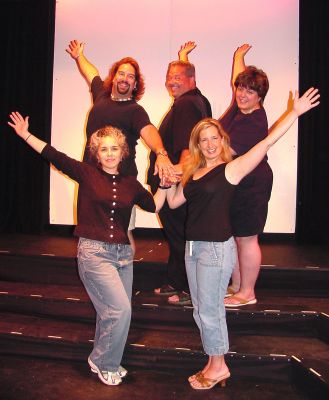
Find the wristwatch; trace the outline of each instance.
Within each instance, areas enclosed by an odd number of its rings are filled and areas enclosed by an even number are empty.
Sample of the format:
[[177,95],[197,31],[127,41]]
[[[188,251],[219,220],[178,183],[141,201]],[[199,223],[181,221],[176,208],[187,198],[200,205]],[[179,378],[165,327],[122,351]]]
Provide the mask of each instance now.
[[156,154],[157,155],[161,155],[167,157],[168,155],[167,151],[165,149],[161,149],[157,151]]

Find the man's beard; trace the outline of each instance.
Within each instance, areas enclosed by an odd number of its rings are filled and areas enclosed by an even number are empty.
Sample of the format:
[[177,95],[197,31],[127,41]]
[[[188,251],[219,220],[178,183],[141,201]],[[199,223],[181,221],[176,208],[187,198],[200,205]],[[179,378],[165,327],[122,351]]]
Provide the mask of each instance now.
[[[126,95],[130,90],[130,85],[128,83],[124,82],[119,82],[121,83],[117,83],[117,92],[121,95]],[[125,83],[125,86],[122,88],[121,89],[119,85],[123,83]]]

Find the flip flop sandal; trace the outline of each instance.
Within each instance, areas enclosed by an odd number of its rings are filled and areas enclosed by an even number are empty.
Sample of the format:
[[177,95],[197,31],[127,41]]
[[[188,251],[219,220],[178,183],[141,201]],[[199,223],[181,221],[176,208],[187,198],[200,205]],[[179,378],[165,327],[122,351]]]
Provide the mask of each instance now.
[[229,298],[230,300],[233,299],[237,301],[237,303],[226,303],[224,302],[225,307],[232,308],[234,308],[248,305],[252,305],[257,303],[257,299],[256,298],[249,300],[245,299],[235,295],[234,295]]
[[232,286],[228,286],[227,291],[225,297],[226,298],[233,296],[236,292],[233,290]]
[[178,300],[179,301],[175,301],[168,299],[168,303],[172,305],[183,306],[192,305],[190,294],[187,293],[183,291],[177,294]]
[[159,289],[158,288],[159,292],[154,291],[154,292],[156,295],[165,296],[169,296],[173,295],[178,294],[178,291],[171,286],[167,284],[164,284],[166,285],[162,285]]

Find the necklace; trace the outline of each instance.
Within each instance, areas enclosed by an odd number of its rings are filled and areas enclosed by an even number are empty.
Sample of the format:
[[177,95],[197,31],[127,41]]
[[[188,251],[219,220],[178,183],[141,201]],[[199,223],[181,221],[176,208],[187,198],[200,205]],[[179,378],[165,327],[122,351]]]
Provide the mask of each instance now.
[[132,99],[132,97],[125,98],[121,98],[115,97],[111,92],[111,99],[114,101],[120,102],[131,101]]

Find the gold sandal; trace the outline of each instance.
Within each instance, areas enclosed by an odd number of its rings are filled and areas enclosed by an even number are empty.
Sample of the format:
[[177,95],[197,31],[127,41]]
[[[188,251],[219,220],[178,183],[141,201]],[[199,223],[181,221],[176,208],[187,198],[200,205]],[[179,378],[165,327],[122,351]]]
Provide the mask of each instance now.
[[202,371],[198,371],[196,374],[192,375],[188,378],[188,382],[190,382],[190,383],[195,380],[196,376],[197,378],[198,376],[203,374],[203,373]]
[[232,296],[236,293],[233,289],[232,286],[228,286],[227,289],[227,293],[226,291],[225,298],[227,298]]
[[[201,371],[201,373],[195,375],[195,379],[191,382],[190,383],[191,387],[196,390],[208,390],[212,388],[217,384],[221,384],[221,388],[226,386],[226,381],[230,376],[230,371],[216,379],[205,378]],[[196,386],[195,384],[197,381],[200,385],[201,386]]]

